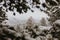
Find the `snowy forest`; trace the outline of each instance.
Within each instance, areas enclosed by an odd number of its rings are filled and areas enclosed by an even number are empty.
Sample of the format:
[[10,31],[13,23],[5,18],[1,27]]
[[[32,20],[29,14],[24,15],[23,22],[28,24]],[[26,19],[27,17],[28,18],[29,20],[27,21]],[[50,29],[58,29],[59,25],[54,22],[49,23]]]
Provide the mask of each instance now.
[[60,0],[0,0],[0,40],[60,40]]

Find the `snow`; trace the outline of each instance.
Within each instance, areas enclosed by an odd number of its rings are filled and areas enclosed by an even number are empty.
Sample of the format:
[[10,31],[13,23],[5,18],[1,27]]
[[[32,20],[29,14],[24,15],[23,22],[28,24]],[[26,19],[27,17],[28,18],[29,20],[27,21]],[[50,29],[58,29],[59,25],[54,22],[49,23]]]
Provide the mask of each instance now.
[[45,0],[40,0],[41,4],[46,2],[45,1]]
[[57,20],[53,23],[55,24],[59,24],[60,26],[60,20]]
[[53,27],[51,26],[39,26],[39,29],[42,30],[49,30]]

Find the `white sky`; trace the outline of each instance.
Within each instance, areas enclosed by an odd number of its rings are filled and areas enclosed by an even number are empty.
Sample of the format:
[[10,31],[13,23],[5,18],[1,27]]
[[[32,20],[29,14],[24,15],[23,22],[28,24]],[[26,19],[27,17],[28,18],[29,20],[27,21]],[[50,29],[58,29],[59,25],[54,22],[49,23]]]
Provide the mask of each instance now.
[[[48,18],[50,17],[45,13],[41,11],[35,7],[34,8],[30,8],[34,10],[34,12],[31,12],[29,9],[28,12],[23,14],[19,14],[16,10],[15,8],[14,11],[16,14],[16,16],[13,16],[13,12],[10,11],[6,12],[9,20],[8,19],[7,24],[11,25],[15,24],[24,23],[29,19],[29,17],[33,16],[32,17],[36,23],[40,21],[43,17],[47,19]],[[45,2],[44,0],[40,0],[41,4]],[[41,9],[46,10],[41,6],[40,4],[41,8]],[[31,5],[28,5],[31,3],[27,4],[27,5],[31,7]],[[29,0],[27,0],[27,1],[28,1]]]

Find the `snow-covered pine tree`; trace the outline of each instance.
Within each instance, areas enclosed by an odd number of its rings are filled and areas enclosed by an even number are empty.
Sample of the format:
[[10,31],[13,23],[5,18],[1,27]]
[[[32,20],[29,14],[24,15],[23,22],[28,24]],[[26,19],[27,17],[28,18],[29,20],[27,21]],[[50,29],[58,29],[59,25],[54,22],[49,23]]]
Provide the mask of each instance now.
[[34,22],[34,18],[33,20],[32,16],[27,20],[27,24],[26,22],[28,28],[33,28]]
[[47,26],[45,18],[42,18],[41,21],[41,26]]

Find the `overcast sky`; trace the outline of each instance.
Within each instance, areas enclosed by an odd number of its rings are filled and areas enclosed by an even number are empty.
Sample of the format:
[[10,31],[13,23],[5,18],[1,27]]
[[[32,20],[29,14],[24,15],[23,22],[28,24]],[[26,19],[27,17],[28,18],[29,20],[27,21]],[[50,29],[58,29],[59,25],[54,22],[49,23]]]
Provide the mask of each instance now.
[[[8,12],[6,12],[7,16],[9,20],[7,20],[7,24],[11,25],[15,24],[24,23],[29,19],[29,17],[33,16],[32,17],[36,23],[40,21],[42,18],[46,18],[46,19],[50,17],[45,13],[43,11],[39,11],[41,10],[39,9],[34,6],[33,5],[33,9],[31,5],[30,5],[31,1],[30,2],[27,0],[28,2],[28,4],[27,5],[31,7],[30,8],[35,11],[33,12],[30,11],[32,10],[28,10],[27,13],[23,12],[23,14],[19,14],[16,10],[15,8],[14,11],[16,14],[14,17],[13,12],[8,10]],[[41,9],[46,10],[46,8],[43,8],[41,4],[42,4],[43,3],[45,3],[45,0],[40,0],[41,3],[40,5],[39,5]]]

